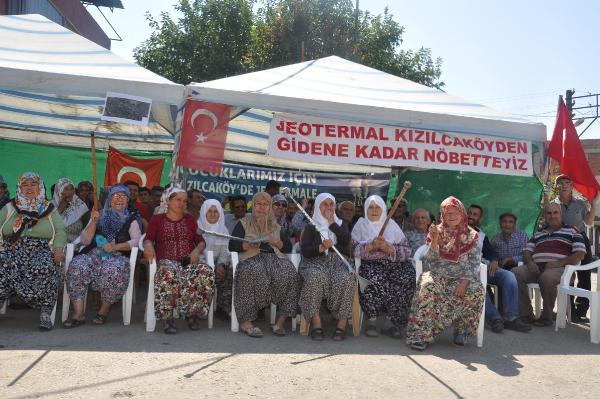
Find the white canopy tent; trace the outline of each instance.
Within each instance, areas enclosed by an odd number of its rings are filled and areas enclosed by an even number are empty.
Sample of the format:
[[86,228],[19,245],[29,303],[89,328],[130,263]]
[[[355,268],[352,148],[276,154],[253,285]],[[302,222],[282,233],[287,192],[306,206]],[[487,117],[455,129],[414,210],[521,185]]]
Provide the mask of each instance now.
[[334,56],[202,83],[193,83],[187,87],[193,89],[193,98],[242,107],[250,107],[273,111],[407,127],[513,138],[538,142],[546,141],[546,127],[542,124],[528,121],[405,79]]

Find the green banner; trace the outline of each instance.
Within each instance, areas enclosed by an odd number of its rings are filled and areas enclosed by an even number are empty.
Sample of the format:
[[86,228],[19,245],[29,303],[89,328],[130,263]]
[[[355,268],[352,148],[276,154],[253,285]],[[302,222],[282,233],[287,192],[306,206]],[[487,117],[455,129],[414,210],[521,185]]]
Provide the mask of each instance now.
[[500,231],[499,222],[499,216],[503,213],[509,211],[518,216],[517,225],[530,236],[534,230],[536,221],[540,211],[539,205],[542,186],[536,177],[515,177],[511,176],[438,170],[428,170],[424,171],[408,171],[399,177],[398,188],[402,187],[404,181],[409,180],[412,184],[405,197],[409,201],[409,212],[419,208],[425,208],[438,218],[440,202],[451,195],[460,199],[467,209],[471,204],[479,204],[484,210],[484,216],[482,222],[482,229],[490,238]]
[[[18,176],[25,171],[33,171],[38,173],[43,179],[47,189],[47,196],[50,197],[49,188],[60,178],[67,177],[76,184],[83,180],[92,181],[91,162],[91,150],[87,148],[81,148],[54,146],[8,140],[0,139],[0,173],[8,185],[12,197],[14,195]],[[171,163],[171,153],[161,152],[123,151],[130,155],[142,158],[165,158],[165,164],[161,179],[163,185],[168,183],[168,174]],[[107,153],[106,151],[96,151],[98,185],[103,186]]]

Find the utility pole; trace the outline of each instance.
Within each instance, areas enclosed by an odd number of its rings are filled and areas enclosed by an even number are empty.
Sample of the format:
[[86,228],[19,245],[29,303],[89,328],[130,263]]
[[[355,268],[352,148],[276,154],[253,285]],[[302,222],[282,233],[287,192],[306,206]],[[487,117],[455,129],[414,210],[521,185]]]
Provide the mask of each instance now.
[[574,118],[573,107],[575,103],[573,100],[573,95],[575,92],[574,88],[570,90],[566,90],[566,97],[565,95],[566,106],[568,110],[569,114],[572,120]]

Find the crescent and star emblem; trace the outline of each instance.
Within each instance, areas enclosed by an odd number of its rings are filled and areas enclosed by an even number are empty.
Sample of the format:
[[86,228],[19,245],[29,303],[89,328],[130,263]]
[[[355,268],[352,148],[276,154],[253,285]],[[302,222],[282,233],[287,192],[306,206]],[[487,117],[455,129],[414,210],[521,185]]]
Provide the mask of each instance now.
[[[192,128],[195,128],[194,124],[196,119],[197,118],[202,115],[206,116],[210,119],[212,123],[212,127],[210,131],[214,130],[218,123],[218,119],[214,113],[209,110],[205,109],[199,109],[194,111],[190,119]],[[196,135],[196,143],[204,143],[207,138],[204,131]]]
[[126,166],[122,167],[117,176],[117,181],[120,182],[122,177],[127,173],[132,173],[136,174],[140,177],[141,181],[141,186],[145,187],[147,183],[147,177],[144,171],[138,168],[130,166]]

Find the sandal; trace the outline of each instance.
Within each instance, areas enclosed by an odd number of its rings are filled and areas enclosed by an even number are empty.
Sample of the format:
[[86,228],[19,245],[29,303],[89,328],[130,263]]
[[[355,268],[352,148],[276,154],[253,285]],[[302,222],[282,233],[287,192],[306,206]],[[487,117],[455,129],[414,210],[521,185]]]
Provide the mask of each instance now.
[[173,319],[169,319],[167,320],[166,321],[166,325],[164,329],[165,334],[169,334],[170,335],[175,334],[177,333],[177,329],[175,326],[175,320]]
[[106,323],[107,319],[107,315],[102,315],[98,313],[92,320],[93,324],[98,325],[103,325]]
[[187,323],[190,330],[195,331],[199,330],[200,329],[199,320],[197,316],[192,316],[187,318],[186,319]]
[[48,332],[52,330],[53,328],[53,324],[50,315],[51,314],[43,313],[40,315],[40,319],[39,330],[42,332]]
[[426,342],[417,342],[415,343],[411,343],[410,346],[411,349],[422,351],[426,349],[428,347],[428,343]]
[[271,328],[273,334],[280,337],[285,336],[286,336],[287,333],[285,329],[276,325],[272,325]]
[[312,330],[311,328],[310,334],[309,334],[312,340],[317,341],[322,341],[324,340],[324,336],[323,329],[321,328],[313,328]]
[[379,333],[378,335],[377,329],[375,323],[371,323],[369,322],[366,327],[365,335],[368,337],[378,337]]
[[332,337],[334,341],[344,341],[346,337],[346,333],[345,329],[337,328],[336,328]]
[[63,328],[68,329],[75,328],[85,324],[85,319],[80,319],[73,318],[66,320],[63,324]]
[[249,328],[243,329],[242,330],[247,336],[255,338],[261,338],[263,337],[263,333],[261,329],[257,327],[254,326]]

